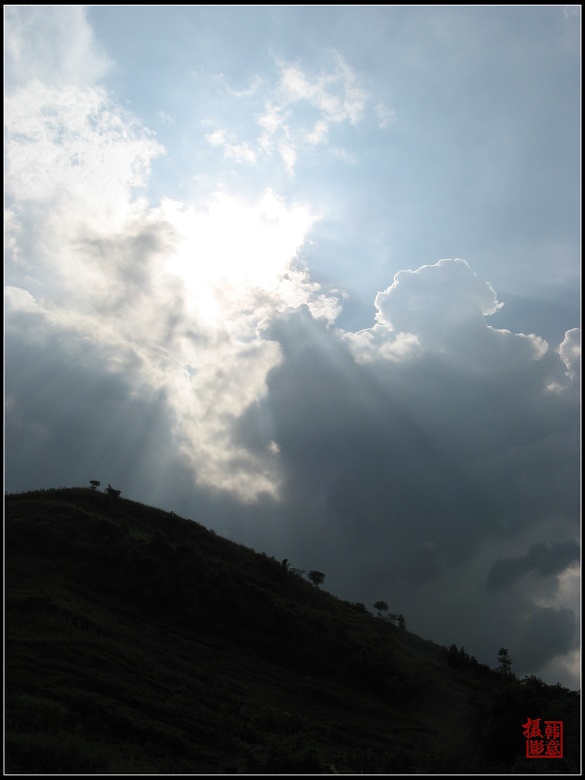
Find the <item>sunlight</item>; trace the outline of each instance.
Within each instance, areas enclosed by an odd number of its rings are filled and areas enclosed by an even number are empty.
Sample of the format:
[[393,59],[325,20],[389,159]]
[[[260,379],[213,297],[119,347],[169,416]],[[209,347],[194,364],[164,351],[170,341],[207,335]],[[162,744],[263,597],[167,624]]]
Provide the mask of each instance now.
[[305,205],[294,205],[290,208],[269,189],[259,201],[251,203],[217,192],[205,209],[184,206],[176,201],[166,200],[162,204],[163,217],[174,226],[184,240],[167,265],[167,271],[179,277],[185,286],[192,306],[200,318],[209,326],[217,325],[228,312],[245,306],[251,291],[273,291],[284,275],[293,268],[299,250],[316,218]]

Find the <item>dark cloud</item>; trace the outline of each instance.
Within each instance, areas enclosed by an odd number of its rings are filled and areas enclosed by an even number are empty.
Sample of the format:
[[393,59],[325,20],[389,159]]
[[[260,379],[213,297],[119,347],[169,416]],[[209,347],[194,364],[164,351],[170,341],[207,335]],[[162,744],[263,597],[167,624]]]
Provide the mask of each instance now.
[[533,669],[540,670],[553,658],[567,653],[574,648],[578,633],[575,616],[572,610],[566,609],[557,609],[548,607],[533,611],[520,625],[519,636],[515,643],[514,653],[519,661],[517,665],[520,673],[532,673]]
[[37,328],[24,334],[9,328],[5,345],[5,393],[7,408],[5,430],[5,484],[9,491],[70,485],[86,485],[91,478],[118,486],[138,500],[143,496],[156,499],[153,487],[168,478],[172,468],[180,469],[180,459],[174,452],[171,432],[173,424],[162,393],[139,394],[122,373],[105,369],[102,353],[92,343],[49,328],[39,331],[38,326],[46,323],[36,322]]
[[[335,592],[367,604],[382,596],[409,617],[419,631],[440,641],[465,643],[483,662],[496,663],[494,641],[516,647],[520,665],[527,670],[537,655],[540,667],[576,645],[575,613],[567,609],[543,611],[533,603],[529,584],[513,598],[500,587],[528,572],[542,578],[563,574],[579,556],[579,546],[569,538],[578,533],[579,467],[578,400],[572,390],[559,355],[537,338],[491,329],[483,322],[481,312],[449,290],[453,276],[434,266],[437,278],[432,290],[408,309],[408,294],[400,304],[418,341],[403,354],[383,352],[385,344],[397,343],[395,330],[370,329],[369,351],[360,351],[364,333],[349,337],[301,309],[281,315],[263,335],[279,342],[284,359],[268,374],[266,397],[249,409],[239,422],[239,437],[250,449],[263,447],[262,421],[270,420],[268,435],[276,441],[285,478],[278,516],[279,553],[322,568]],[[449,308],[459,308],[439,335],[432,326],[417,329],[416,307],[426,322],[439,321],[447,300]],[[538,655],[525,638],[536,624],[561,633],[544,641]],[[530,552],[503,560],[498,546]],[[489,305],[496,300],[487,287],[473,281]],[[472,271],[461,263],[457,270],[472,278]],[[556,596],[556,585],[545,590],[549,597]],[[483,592],[488,575],[489,594]],[[559,535],[570,541],[552,541]]]
[[487,586],[491,590],[505,588],[530,571],[539,577],[547,577],[561,573],[574,563],[580,561],[580,546],[575,540],[569,540],[564,542],[541,543],[531,546],[527,554],[523,556],[496,561],[489,572]]

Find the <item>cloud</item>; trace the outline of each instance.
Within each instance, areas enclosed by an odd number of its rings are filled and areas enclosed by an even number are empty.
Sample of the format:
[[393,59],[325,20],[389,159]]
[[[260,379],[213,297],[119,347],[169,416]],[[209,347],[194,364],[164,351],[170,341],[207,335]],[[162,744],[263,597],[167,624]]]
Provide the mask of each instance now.
[[[496,293],[462,261],[444,261],[397,275],[396,283],[376,298],[380,322],[355,334],[331,326],[300,309],[277,316],[265,336],[280,343],[282,359],[267,376],[267,395],[240,419],[240,437],[247,447],[260,449],[263,441],[255,436],[264,419],[270,420],[270,435],[277,444],[284,477],[279,515],[290,558],[311,554],[311,564],[326,568],[333,592],[368,603],[390,593],[395,609],[411,616],[411,627],[440,641],[462,643],[485,662],[492,660],[486,650],[497,635],[517,651],[519,668],[530,670],[530,662],[546,664],[576,645],[575,618],[578,600],[566,605],[556,579],[576,558],[579,509],[579,456],[578,407],[566,393],[550,394],[546,387],[555,380],[568,392],[572,385],[558,354],[537,337],[497,330],[486,323],[498,306]],[[539,655],[527,651],[530,627],[540,620],[562,630],[559,640],[549,639]],[[521,572],[540,575],[546,590],[519,580]],[[503,545],[530,552],[510,555],[508,565],[501,564]],[[506,577],[522,586],[513,599],[502,586]],[[540,613],[545,594],[552,612]],[[483,590],[490,570],[490,591]]]
[[574,647],[574,643],[577,632],[577,627],[574,613],[568,609],[556,609],[549,607],[537,610],[530,614],[522,623],[520,627],[520,636],[517,642],[515,653],[521,657],[522,668],[531,669],[542,669],[552,658],[569,653]]
[[[323,66],[317,70],[305,68],[298,63],[278,61],[277,74],[273,80],[256,78],[249,90],[240,91],[225,87],[228,96],[247,101],[253,99],[257,107],[256,129],[249,129],[246,139],[241,139],[242,131],[220,128],[204,136],[211,145],[223,147],[225,158],[243,162],[256,162],[263,156],[269,159],[280,159],[288,175],[293,177],[298,159],[320,146],[340,158],[351,157],[342,149],[331,144],[331,136],[335,127],[347,124],[354,127],[364,119],[368,106],[369,97],[360,85],[356,74],[337,52],[331,52]],[[380,104],[373,110],[382,126],[386,126],[394,115]]]
[[347,336],[357,360],[361,362],[374,360],[375,355],[387,360],[403,358],[423,351],[438,352],[444,357],[450,354],[453,360],[466,361],[469,369],[473,364],[478,371],[484,369],[494,361],[500,365],[504,360],[510,366],[521,360],[539,360],[547,353],[548,344],[536,335],[513,334],[509,331],[488,326],[484,320],[503,307],[489,283],[481,281],[463,259],[444,259],[433,265],[425,265],[418,269],[401,271],[395,275],[393,284],[384,291],[377,294],[375,301],[377,323],[371,328]]
[[[337,304],[322,294],[295,257],[315,216],[303,205],[288,207],[268,190],[255,204],[217,194],[202,209],[167,201],[150,208],[141,192],[147,182],[152,159],[164,152],[163,147],[99,86],[55,85],[33,80],[12,89],[7,95],[6,190],[8,198],[7,243],[14,262],[7,274],[12,315],[7,327],[13,345],[19,323],[26,322],[32,345],[44,331],[59,335],[70,351],[89,341],[105,371],[124,374],[137,397],[154,395],[163,399],[172,423],[177,450],[190,462],[199,482],[249,498],[279,488],[272,450],[267,448],[261,457],[250,457],[232,441],[232,422],[263,391],[266,373],[279,359],[277,345],[257,338],[258,327],[269,311],[303,301],[332,317]],[[245,149],[227,146],[226,154],[245,154]],[[30,24],[46,27],[33,16]],[[211,139],[223,143],[217,133]]]
[[580,376],[580,329],[575,328],[570,330],[565,334],[565,338],[559,348],[560,355],[567,368],[567,375],[573,380],[579,380]]
[[396,114],[393,110],[387,109],[383,103],[378,103],[374,106],[374,110],[379,122],[379,126],[382,130],[387,128],[396,121]]
[[[425,265],[418,269],[398,272],[391,286],[376,296],[377,321],[388,325],[394,330],[412,330],[413,323],[428,334],[435,334],[440,321],[444,321],[444,328],[449,336],[462,324],[469,326],[478,323],[483,324],[482,317],[492,314],[500,308],[495,292],[488,283],[480,281],[465,261],[457,260],[440,260],[436,265]],[[435,305],[428,307],[429,301],[433,301]]]
[[278,148],[279,153],[285,165],[286,171],[291,175],[293,174],[297,158],[297,152],[295,147],[293,144],[281,143]]
[[112,102],[102,87],[49,86],[39,81],[34,81],[7,94],[6,101],[5,147],[6,161],[6,193],[9,204],[18,201],[40,209],[50,206],[67,211],[74,202],[79,212],[82,203],[87,208],[87,223],[126,219],[135,203],[132,198],[134,191],[145,186],[149,175],[151,161],[163,151],[150,132],[138,126],[130,115]]
[[225,135],[226,131],[222,129],[217,129],[210,133],[205,135],[205,137],[209,143],[213,146],[223,146],[225,143]]
[[226,141],[226,131],[222,129],[218,129],[205,136],[209,143],[213,146],[222,146],[225,159],[232,158],[239,162],[245,162],[252,163],[256,162],[258,154],[249,144],[245,142],[237,144],[231,144]]
[[298,65],[281,64],[281,75],[278,89],[282,96],[282,103],[287,106],[297,102],[305,102],[317,109],[322,117],[319,124],[337,123],[347,121],[355,126],[363,115],[367,98],[366,94],[358,84],[356,75],[339,54],[335,54],[333,67],[329,70],[314,74],[307,73]]
[[[258,338],[259,325],[273,310],[308,302],[315,311],[334,318],[338,304],[315,286],[295,257],[315,217],[305,205],[288,206],[268,191],[255,204],[216,194],[202,209],[171,201],[150,208],[140,193],[147,181],[152,159],[163,152],[162,147],[99,87],[52,87],[36,81],[13,90],[8,96],[6,191],[10,202],[6,242],[16,262],[7,275],[12,287],[13,317],[9,327],[35,311],[37,326],[29,322],[31,337],[46,328],[70,344],[92,342],[106,370],[125,374],[138,396],[156,394],[164,398],[175,435],[175,445],[200,482],[251,500],[262,492],[277,493],[279,480],[272,447],[256,457],[238,447],[232,436],[233,423],[252,401],[263,394],[266,374],[279,360],[278,345]],[[228,155],[247,151],[228,145],[220,131],[210,135],[212,143],[223,144]]]
[[541,543],[531,546],[527,554],[523,556],[499,560],[494,563],[489,573],[487,585],[488,589],[494,590],[507,587],[528,573],[533,573],[538,577],[548,577],[562,573],[571,565],[580,560],[580,548],[578,543],[572,539],[562,543],[554,542],[547,544]]
[[[413,309],[422,311],[418,327],[409,310],[411,336],[373,329],[355,335],[334,331],[305,313],[293,312],[276,321],[268,335],[280,343],[284,358],[268,377],[270,414],[279,429],[274,437],[285,460],[291,446],[291,473],[297,474],[290,489],[311,495],[310,486],[316,484],[315,502],[327,499],[331,513],[339,509],[338,524],[345,515],[354,535],[373,536],[383,515],[391,524],[407,511],[410,529],[422,524],[413,538],[406,529],[394,544],[402,567],[417,548],[436,564],[455,562],[468,545],[500,531],[500,524],[519,522],[513,514],[508,520],[500,515],[502,503],[510,510],[516,502],[525,506],[530,497],[519,494],[524,474],[529,481],[540,461],[556,473],[558,421],[569,436],[562,403],[558,404],[560,420],[550,412],[559,399],[551,399],[543,392],[551,374],[560,379],[562,364],[558,357],[538,349],[522,335],[505,334],[478,324],[482,316],[476,305],[461,303],[452,327],[453,341],[445,347],[445,336],[436,339],[428,323],[438,321],[446,300],[453,299],[451,265],[443,262],[435,267],[439,275],[434,286],[427,288],[426,306],[416,295]],[[538,496],[552,486],[544,473]],[[551,428],[535,423],[541,413],[551,424]],[[513,468],[499,468],[502,459],[513,459]],[[467,266],[460,264],[472,282],[474,276]],[[482,360],[466,360],[479,351]],[[394,348],[391,361],[384,347]],[[365,348],[369,360],[358,359]]]
[[[297,64],[279,63],[280,77],[275,92],[258,122],[265,132],[261,140],[262,147],[269,151],[276,141],[288,172],[292,175],[295,161],[301,149],[328,143],[331,128],[335,125],[346,122],[354,126],[362,119],[368,98],[364,90],[359,86],[356,75],[339,54],[335,53],[329,67],[316,73],[310,73]],[[303,121],[301,106],[308,106],[314,110],[316,116],[312,122]]]
[[5,38],[5,69],[6,87],[10,89],[37,80],[49,86],[88,86],[103,78],[112,66],[112,62],[96,40],[92,29],[87,20],[87,10],[81,6],[28,6],[10,5],[5,8],[6,33]]
[[[256,457],[240,447],[231,434],[234,423],[250,403],[265,392],[265,374],[280,360],[277,344],[258,338],[260,324],[273,310],[309,300],[316,313],[334,317],[337,303],[327,299],[294,262],[296,249],[312,219],[303,208],[289,209],[268,193],[260,203],[248,206],[220,196],[203,212],[168,202],[108,234],[87,228],[82,219],[73,232],[74,240],[67,242],[63,227],[70,229],[72,215],[68,213],[66,224],[53,221],[43,233],[50,247],[61,237],[60,256],[36,271],[61,272],[52,279],[54,292],[42,311],[44,328],[61,329],[63,339],[74,342],[89,339],[101,353],[101,361],[109,370],[126,373],[140,394],[162,393],[173,420],[177,448],[190,460],[198,481],[249,499],[263,492],[276,493],[279,480],[269,447]],[[21,287],[11,292],[16,316],[34,309],[33,296]]]
[[247,98],[251,97],[257,93],[263,82],[263,79],[257,75],[252,78],[250,86],[248,88],[239,90],[226,86],[229,92],[236,97],[241,98]]

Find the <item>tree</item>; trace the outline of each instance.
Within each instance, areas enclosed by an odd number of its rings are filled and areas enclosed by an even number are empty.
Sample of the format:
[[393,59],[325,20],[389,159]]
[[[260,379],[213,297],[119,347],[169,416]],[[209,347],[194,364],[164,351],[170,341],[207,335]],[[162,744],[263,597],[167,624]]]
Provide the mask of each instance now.
[[499,650],[497,655],[499,664],[498,671],[503,675],[507,676],[511,676],[512,672],[511,671],[512,660],[507,649],[502,647]]
[[403,615],[400,613],[397,617],[397,622],[400,629],[405,630],[405,620]]
[[447,660],[450,665],[457,668],[461,667],[461,660],[458,648],[453,642],[448,648]]
[[382,612],[386,612],[389,608],[387,602],[381,600],[376,602],[373,605],[376,610],[378,610],[378,617],[382,617]]
[[106,489],[106,493],[110,496],[117,498],[121,495],[121,490],[114,489],[109,483]]
[[309,571],[307,576],[316,587],[319,587],[320,584],[322,584],[325,578],[325,574],[322,572],[314,570]]
[[96,490],[101,484],[101,482],[97,480],[90,480],[91,489],[94,490]]

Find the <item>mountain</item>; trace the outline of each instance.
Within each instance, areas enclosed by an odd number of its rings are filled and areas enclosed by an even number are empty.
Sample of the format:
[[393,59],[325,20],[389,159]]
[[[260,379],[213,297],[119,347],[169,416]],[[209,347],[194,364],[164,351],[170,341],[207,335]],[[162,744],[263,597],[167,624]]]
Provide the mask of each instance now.
[[[440,646],[317,587],[284,562],[222,538],[199,523],[98,489],[59,489],[5,495],[5,768],[7,773],[107,774],[314,773],[578,773],[580,765],[579,693],[532,678],[521,679],[478,663],[461,648]],[[564,758],[527,759],[523,726],[529,718],[564,722]]]

